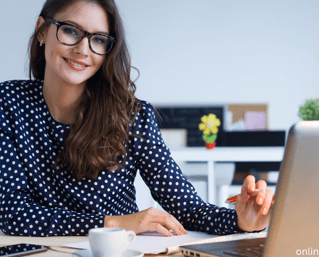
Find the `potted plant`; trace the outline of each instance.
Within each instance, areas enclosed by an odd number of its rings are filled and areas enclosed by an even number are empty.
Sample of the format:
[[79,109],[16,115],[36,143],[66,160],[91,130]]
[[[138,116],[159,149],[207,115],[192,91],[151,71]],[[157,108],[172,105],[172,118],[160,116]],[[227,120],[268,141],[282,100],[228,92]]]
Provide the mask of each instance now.
[[305,121],[308,120],[319,120],[319,99],[310,99],[312,100],[307,100],[305,104],[299,108],[299,117]]
[[205,144],[208,149],[212,149],[215,147],[216,143],[218,128],[216,127],[220,126],[220,120],[213,114],[208,114],[210,115],[205,115],[201,117],[202,124],[201,122],[199,125],[199,129],[204,132],[202,137],[205,142]]

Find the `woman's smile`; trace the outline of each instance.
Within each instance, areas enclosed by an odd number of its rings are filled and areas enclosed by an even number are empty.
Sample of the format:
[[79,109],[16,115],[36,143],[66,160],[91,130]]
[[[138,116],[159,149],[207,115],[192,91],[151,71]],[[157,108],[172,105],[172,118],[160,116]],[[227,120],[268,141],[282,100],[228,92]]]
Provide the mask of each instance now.
[[68,59],[63,57],[64,61],[66,62],[69,67],[77,71],[83,71],[85,70],[90,66],[82,62],[74,60],[75,59]]
[[[68,40],[65,38],[58,38],[57,33],[62,31],[63,27],[59,28],[56,24],[50,24],[44,34],[45,60],[46,60],[44,85],[54,87],[57,82],[62,87],[65,85],[71,85],[84,86],[89,79],[94,76],[104,63],[106,56],[94,53],[90,48],[90,38],[83,37],[77,44],[69,45],[64,44],[59,40]],[[76,2],[54,15],[53,19],[60,22],[64,22],[75,23],[79,27],[91,33],[96,33],[102,31],[109,33],[108,18],[104,9],[99,5],[88,3],[84,1]],[[41,22],[45,22],[44,18]]]

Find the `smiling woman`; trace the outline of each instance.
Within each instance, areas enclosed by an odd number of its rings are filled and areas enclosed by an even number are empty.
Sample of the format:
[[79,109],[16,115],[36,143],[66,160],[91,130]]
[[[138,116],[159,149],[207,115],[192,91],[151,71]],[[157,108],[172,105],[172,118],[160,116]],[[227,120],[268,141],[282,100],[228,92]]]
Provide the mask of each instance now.
[[[46,17],[47,15],[40,16],[38,20],[37,29],[47,22],[53,23],[58,26],[49,25],[41,32],[39,32],[37,39],[41,42],[46,45],[45,50],[45,57],[46,63],[44,81],[44,90],[51,88],[47,83],[56,84],[64,83],[71,85],[76,85],[76,90],[81,96],[85,87],[86,81],[94,75],[101,67],[105,59],[105,55],[96,54],[87,46],[91,46],[91,39],[79,37],[79,40],[71,43],[66,36],[68,30],[68,34],[75,34],[75,30],[71,32],[71,26],[65,27],[65,23],[61,31],[59,23],[67,20],[71,20],[84,27],[96,31],[109,31],[108,18],[103,8],[96,4],[83,2],[78,2],[70,5],[54,15],[54,17]],[[66,63],[71,69],[65,68]],[[80,67],[72,63],[81,65]],[[61,44],[61,39],[63,44]]]
[[[193,187],[185,178],[171,156],[161,136],[154,109],[150,104],[135,97],[135,84],[130,78],[131,64],[125,41],[122,23],[114,0],[47,0],[38,18],[35,31],[30,41],[30,80],[16,80],[0,83],[0,228],[5,234],[36,236],[67,235],[87,235],[90,228],[99,227],[120,227],[138,232],[157,231],[171,237],[171,229],[178,235],[186,234],[186,229],[216,234],[225,234],[264,229],[269,222],[272,193],[267,189],[264,181],[255,182],[254,176],[245,180],[242,191],[243,195],[238,197],[236,210],[218,207],[205,202],[198,196]],[[138,170],[151,192],[153,197],[167,212],[151,208],[139,212],[135,197],[134,179]],[[265,189],[256,198],[248,199],[247,192],[254,191],[255,187]]]
[[[73,172],[75,177],[79,179],[85,176],[96,178],[100,170],[104,168],[115,169],[120,167],[118,156],[120,152],[126,153],[122,140],[126,136],[132,113],[138,109],[138,101],[134,99],[135,86],[129,78],[129,60],[119,16],[114,3],[107,1],[48,1],[41,13],[37,23],[37,27],[31,43],[31,71],[36,79],[43,79],[43,90],[44,98],[52,116],[55,120],[65,124],[72,124],[72,128],[66,140],[66,147],[59,157],[61,161],[60,165],[66,165]],[[106,132],[110,127],[111,113],[118,113],[111,128],[116,132],[107,136]],[[105,39],[105,44],[97,45],[96,41]],[[119,55],[124,57],[123,66],[119,64],[122,60],[118,59]],[[110,27],[109,23],[118,24],[118,27]],[[108,9],[114,9],[113,13],[107,14]],[[98,121],[99,125],[92,128],[90,127]],[[112,44],[116,37],[116,42],[112,51]],[[89,113],[84,121],[84,112]],[[40,47],[38,42],[42,42],[44,46]],[[113,108],[121,109],[119,113]],[[96,86],[100,84],[109,86]],[[36,49],[40,52],[38,56]],[[61,10],[57,10],[60,5]],[[111,101],[115,105],[110,105]],[[81,149],[86,149],[85,153]]]

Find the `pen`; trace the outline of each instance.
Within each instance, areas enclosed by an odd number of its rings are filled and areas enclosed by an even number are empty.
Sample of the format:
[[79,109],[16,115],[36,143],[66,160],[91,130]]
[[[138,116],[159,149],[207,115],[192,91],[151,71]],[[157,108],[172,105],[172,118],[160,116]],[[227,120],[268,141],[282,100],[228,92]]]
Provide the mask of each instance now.
[[[234,195],[236,196],[233,196],[229,198],[226,198],[228,199],[224,202],[230,204],[234,204],[236,202],[237,198],[239,195]],[[258,189],[253,192],[251,193],[248,193],[249,196],[255,196],[259,193],[263,191],[263,189]]]

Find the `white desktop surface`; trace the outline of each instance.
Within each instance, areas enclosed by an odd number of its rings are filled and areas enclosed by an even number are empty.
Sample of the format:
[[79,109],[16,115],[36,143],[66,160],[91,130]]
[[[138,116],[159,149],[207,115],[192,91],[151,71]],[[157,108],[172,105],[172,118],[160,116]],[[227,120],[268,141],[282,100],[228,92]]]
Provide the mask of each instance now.
[[[0,247],[3,246],[22,243],[33,244],[45,245],[50,246],[54,249],[66,252],[65,253],[49,251],[42,253],[35,254],[29,255],[34,257],[51,256],[72,256],[72,252],[73,253],[81,249],[69,248],[63,245],[82,242],[88,241],[88,237],[84,236],[83,237],[77,236],[67,236],[45,237],[32,237],[14,236],[10,236],[3,234],[0,230]],[[218,236],[213,238],[210,242],[220,242],[236,240],[242,239],[255,238],[266,237],[268,232],[261,232],[259,233],[253,233],[235,234],[223,236]],[[168,256],[181,257],[183,256],[180,252],[172,255],[160,254],[150,255],[146,254],[145,257]]]
[[203,161],[208,162],[208,202],[211,203],[216,204],[216,190],[214,168],[214,162],[239,162],[243,161],[256,162],[279,162],[283,160],[284,153],[285,147],[216,147],[213,149],[208,149],[204,147],[186,147],[184,148],[174,148],[170,149],[172,157],[176,161]]
[[175,160],[200,161],[223,161],[227,162],[244,161],[262,161],[260,162],[269,161],[282,161],[284,152],[284,147],[216,147],[213,149],[208,149],[204,147],[186,147],[184,148],[174,148],[170,149],[172,156]]

